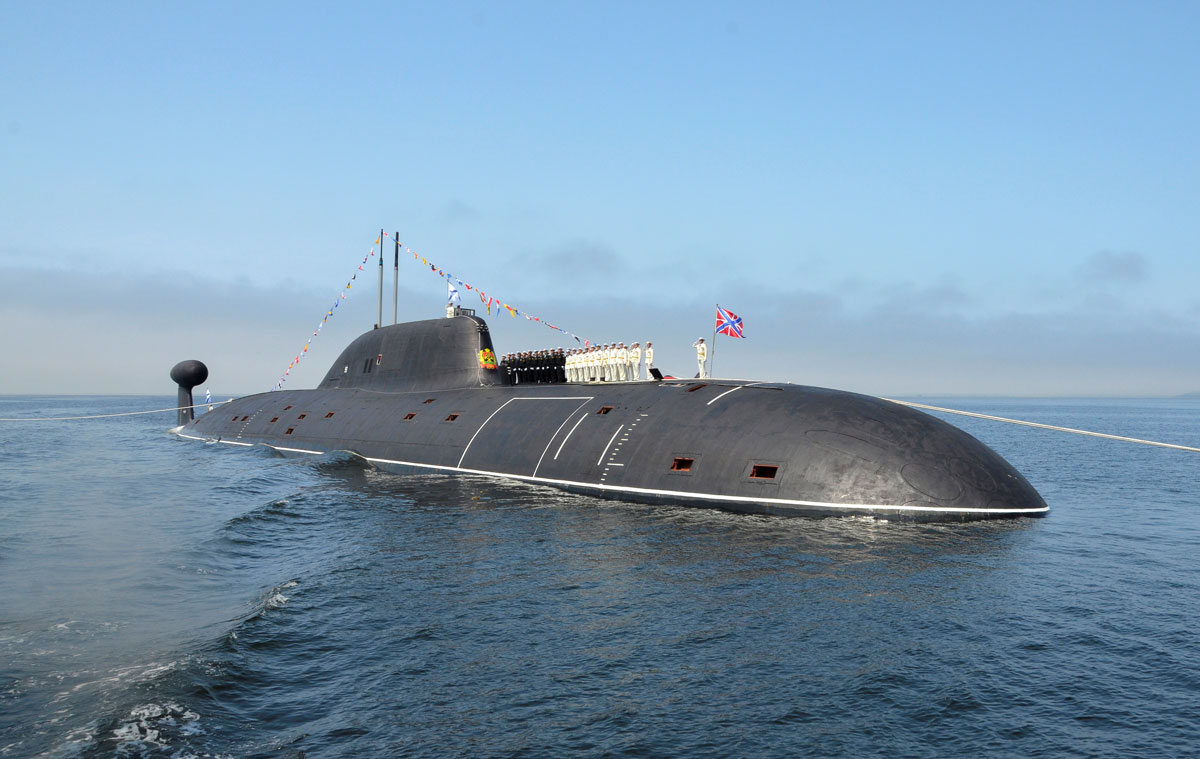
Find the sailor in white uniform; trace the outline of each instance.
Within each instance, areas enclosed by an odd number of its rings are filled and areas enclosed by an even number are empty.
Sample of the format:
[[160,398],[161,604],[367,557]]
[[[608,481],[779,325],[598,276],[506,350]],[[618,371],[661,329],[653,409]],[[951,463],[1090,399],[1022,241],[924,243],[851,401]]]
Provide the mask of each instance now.
[[647,380],[653,378],[652,372],[654,356],[654,352],[651,341],[647,341],[645,352],[645,359]]
[[697,361],[698,365],[698,378],[707,378],[706,364],[707,348],[703,338],[701,337],[692,345],[696,350]]
[[640,372],[640,368],[642,352],[638,342],[634,342],[629,350],[629,361],[628,363],[630,379],[636,381],[641,379]]
[[619,342],[615,351],[615,368],[618,381],[626,381],[628,378],[627,371],[629,354],[623,342]]

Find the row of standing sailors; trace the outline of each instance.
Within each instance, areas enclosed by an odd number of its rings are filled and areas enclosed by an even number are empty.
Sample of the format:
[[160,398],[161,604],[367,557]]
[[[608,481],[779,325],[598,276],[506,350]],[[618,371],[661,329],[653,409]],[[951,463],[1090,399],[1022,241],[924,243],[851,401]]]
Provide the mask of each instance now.
[[647,341],[644,351],[636,341],[628,349],[622,342],[567,350],[557,349],[506,354],[502,359],[501,366],[511,384],[548,384],[568,382],[579,383],[613,381],[636,381],[649,378],[653,367],[654,351],[652,343]]
[[[647,342],[644,352],[639,343],[635,342],[628,348],[622,343],[613,343],[578,349],[568,352],[565,369],[568,382],[637,381],[648,377],[653,366],[653,348],[651,342]],[[645,378],[642,374],[642,361],[645,356]]]
[[565,369],[566,353],[560,348],[554,350],[540,350],[506,354],[502,359],[500,368],[506,375],[510,384],[551,384],[567,382]]

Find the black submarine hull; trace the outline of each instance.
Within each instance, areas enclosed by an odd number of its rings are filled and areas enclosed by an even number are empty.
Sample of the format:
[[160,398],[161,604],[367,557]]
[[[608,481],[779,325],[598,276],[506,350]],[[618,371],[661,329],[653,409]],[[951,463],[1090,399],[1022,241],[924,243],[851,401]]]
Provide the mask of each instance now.
[[515,479],[581,493],[636,502],[716,508],[745,513],[816,516],[860,516],[921,521],[955,521],[1044,515],[1049,507],[1027,480],[1004,459],[974,437],[935,417],[882,399],[825,388],[730,380],[671,380],[643,382],[512,385],[491,364],[487,324],[472,316],[373,329],[347,348],[317,389],[271,392],[239,398],[176,429],[181,437],[239,446],[266,445],[285,455],[310,456],[344,450],[388,471],[483,475]]

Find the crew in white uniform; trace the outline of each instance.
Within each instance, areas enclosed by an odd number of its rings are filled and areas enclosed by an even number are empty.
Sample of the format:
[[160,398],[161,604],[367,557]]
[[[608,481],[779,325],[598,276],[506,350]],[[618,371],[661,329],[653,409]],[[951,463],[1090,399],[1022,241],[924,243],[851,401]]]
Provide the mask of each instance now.
[[647,341],[645,352],[645,359],[647,380],[653,378],[652,372],[654,356],[654,352],[651,341]]
[[642,352],[638,342],[634,342],[629,350],[629,363],[628,363],[630,379],[636,381],[641,379],[640,372],[640,367]]
[[628,378],[627,372],[628,364],[628,352],[623,342],[619,342],[615,351],[616,365],[616,373],[618,381],[626,381]]
[[707,378],[706,364],[707,348],[703,338],[701,337],[692,345],[696,350],[697,361],[698,365],[698,378]]

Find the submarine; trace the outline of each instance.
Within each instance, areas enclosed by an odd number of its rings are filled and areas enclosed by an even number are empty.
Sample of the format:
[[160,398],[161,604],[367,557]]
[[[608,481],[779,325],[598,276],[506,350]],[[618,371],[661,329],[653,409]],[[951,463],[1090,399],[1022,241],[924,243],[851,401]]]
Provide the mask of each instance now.
[[679,379],[657,375],[651,380],[529,384],[515,380],[497,363],[487,321],[463,308],[444,318],[377,326],[346,346],[315,389],[278,390],[237,398],[197,417],[193,415],[191,389],[205,380],[208,370],[197,360],[182,361],[170,371],[179,393],[178,438],[242,447],[265,446],[285,456],[305,457],[345,451],[386,472],[480,475],[522,481],[581,494],[648,504],[714,508],[740,513],[793,516],[860,516],[886,520],[933,522],[1044,516],[1050,508],[1036,490],[1011,464],[979,440],[943,420],[884,399],[844,391],[787,383],[709,378]]

